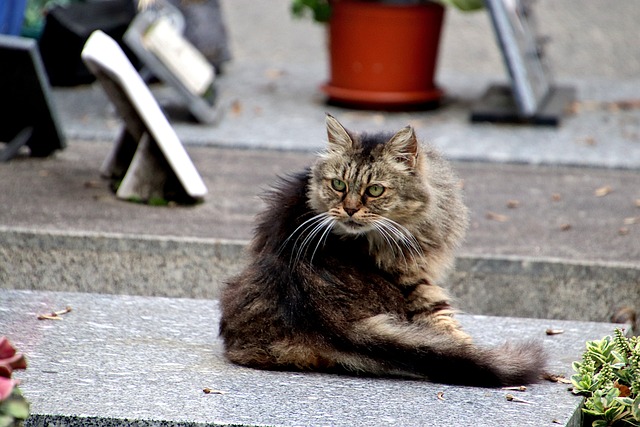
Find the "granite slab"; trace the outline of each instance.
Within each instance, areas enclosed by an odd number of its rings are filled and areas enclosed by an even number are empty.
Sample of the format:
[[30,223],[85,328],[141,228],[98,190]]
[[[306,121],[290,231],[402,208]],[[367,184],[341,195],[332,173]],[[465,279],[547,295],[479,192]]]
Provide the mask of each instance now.
[[[27,426],[196,426],[300,426],[416,426],[420,425],[479,426],[579,426],[581,398],[570,393],[566,384],[545,382],[528,386],[526,392],[454,386],[411,380],[354,377],[308,373],[259,371],[230,364],[222,357],[222,343],[217,334],[219,315],[217,300],[205,300],[61,292],[0,290],[0,334],[7,336],[28,357],[29,369],[15,373],[21,380],[23,393],[31,403],[32,413]],[[550,354],[550,372],[571,376],[571,362],[579,358],[586,340],[597,339],[612,332],[615,325],[602,323],[461,315],[463,325],[481,345],[495,345],[505,340],[540,339]],[[73,309],[59,320],[38,320],[37,315],[68,307]],[[515,394],[530,403],[507,401],[507,393]],[[564,333],[551,336],[545,334],[546,328],[563,329]]]

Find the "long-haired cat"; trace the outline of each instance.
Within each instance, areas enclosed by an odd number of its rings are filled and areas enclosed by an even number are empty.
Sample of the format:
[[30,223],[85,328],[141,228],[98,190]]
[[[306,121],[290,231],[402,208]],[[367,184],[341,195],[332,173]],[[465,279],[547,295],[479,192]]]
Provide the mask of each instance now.
[[508,344],[492,349],[477,347],[456,321],[446,293],[438,286],[453,264],[454,252],[464,234],[468,221],[459,183],[448,165],[435,151],[419,144],[412,128],[408,126],[394,134],[358,134],[347,131],[333,116],[327,116],[328,147],[311,168],[287,179],[265,197],[268,207],[260,216],[250,250],[250,262],[243,272],[228,282],[221,299],[222,316],[220,330],[225,346],[225,356],[233,362],[251,367],[276,370],[312,370],[371,375],[405,376],[446,383],[491,386],[533,383],[542,371],[545,357],[538,343]]

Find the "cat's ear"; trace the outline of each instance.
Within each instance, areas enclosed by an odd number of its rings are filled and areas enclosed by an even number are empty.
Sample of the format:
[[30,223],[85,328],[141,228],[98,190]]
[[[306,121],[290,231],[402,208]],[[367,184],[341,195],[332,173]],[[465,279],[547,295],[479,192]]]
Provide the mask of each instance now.
[[330,151],[345,151],[353,147],[353,142],[351,137],[344,127],[340,124],[336,118],[329,114],[326,114],[326,120],[327,132]]
[[386,144],[385,150],[398,161],[404,164],[410,168],[414,168],[417,162],[419,146],[414,130],[411,126],[406,126],[406,127],[397,132]]

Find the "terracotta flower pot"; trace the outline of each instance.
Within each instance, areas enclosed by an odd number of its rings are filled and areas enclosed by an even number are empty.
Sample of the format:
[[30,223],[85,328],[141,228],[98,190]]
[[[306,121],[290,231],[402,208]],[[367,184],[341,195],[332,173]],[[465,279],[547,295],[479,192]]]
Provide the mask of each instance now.
[[368,1],[346,0],[335,2],[329,24],[330,81],[321,88],[329,97],[330,102],[363,108],[412,108],[426,104],[437,104],[443,93],[435,84],[434,80],[442,23],[444,15],[444,7],[436,3],[425,3],[409,5],[395,5]]

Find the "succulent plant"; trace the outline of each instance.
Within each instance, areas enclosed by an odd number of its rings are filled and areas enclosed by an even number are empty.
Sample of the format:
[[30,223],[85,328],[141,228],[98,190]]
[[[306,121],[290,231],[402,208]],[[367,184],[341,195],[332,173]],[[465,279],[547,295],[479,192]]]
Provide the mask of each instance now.
[[636,336],[631,338],[625,337],[621,329],[616,329],[613,336],[608,336],[600,340],[586,342],[586,348],[581,361],[573,363],[573,368],[576,374],[572,376],[573,392],[577,394],[585,395],[586,399],[582,410],[593,427],[620,426],[633,426],[640,427],[640,337]]

